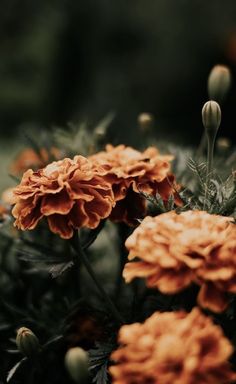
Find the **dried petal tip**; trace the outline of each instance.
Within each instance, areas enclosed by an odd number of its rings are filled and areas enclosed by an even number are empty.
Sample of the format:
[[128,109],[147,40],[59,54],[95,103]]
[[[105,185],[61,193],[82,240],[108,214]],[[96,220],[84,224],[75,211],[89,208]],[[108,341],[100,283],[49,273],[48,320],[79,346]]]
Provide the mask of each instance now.
[[36,335],[29,329],[25,327],[21,327],[17,332],[16,340],[16,344],[18,349],[23,355],[27,357],[31,357],[39,352],[40,348],[39,340],[38,339]]
[[154,121],[154,116],[152,114],[148,113],[140,113],[138,117],[138,124],[141,131],[141,132],[145,133],[150,131],[153,127]]
[[76,383],[83,384],[87,383],[89,374],[88,367],[88,356],[86,352],[81,348],[77,347],[75,347],[68,350],[65,356],[65,366],[70,376],[74,381]]
[[207,134],[216,134],[221,122],[221,109],[218,103],[212,100],[205,103],[202,109],[202,121],[205,128]]
[[210,99],[214,100],[220,103],[223,101],[229,90],[231,85],[231,73],[228,67],[223,65],[217,65],[212,68],[212,69],[209,75],[208,80],[208,92]]

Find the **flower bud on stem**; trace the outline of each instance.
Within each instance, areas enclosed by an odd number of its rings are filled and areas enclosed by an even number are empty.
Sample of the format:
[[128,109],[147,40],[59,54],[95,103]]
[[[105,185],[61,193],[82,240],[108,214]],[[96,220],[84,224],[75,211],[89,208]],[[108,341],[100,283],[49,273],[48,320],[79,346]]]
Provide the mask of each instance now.
[[89,372],[88,368],[89,368],[88,356],[87,354],[82,348],[78,347],[75,347],[68,350],[65,356],[65,366],[70,376],[73,380],[76,383],[81,384],[85,384],[88,382]]
[[[232,82],[232,78],[230,70],[227,66],[223,65],[215,65],[210,72],[207,83],[208,93],[209,98],[217,102],[221,105],[226,97],[230,89]],[[199,146],[197,150],[197,156],[201,156],[204,152],[207,145],[207,139],[205,131],[201,138]]]
[[221,111],[220,107],[218,103],[214,101],[209,101],[204,104],[202,111],[202,119],[207,139],[207,161],[206,182],[204,202],[204,210],[206,206],[206,202],[208,198],[209,190],[210,179],[212,170],[213,162],[214,147],[216,135],[221,122]]
[[152,114],[144,112],[138,115],[138,120],[137,118],[139,128],[141,133],[143,134],[147,134],[151,132],[153,128],[154,124],[154,117]]
[[36,355],[40,350],[40,346],[39,341],[37,337],[30,329],[25,327],[22,327],[18,329],[16,339],[16,344],[19,351],[25,356],[29,358],[30,358]]
[[209,75],[208,80],[208,92],[209,98],[216,101],[221,104],[224,100],[228,93],[231,86],[231,75],[230,71],[228,67],[224,65],[217,65],[212,68],[212,69]]

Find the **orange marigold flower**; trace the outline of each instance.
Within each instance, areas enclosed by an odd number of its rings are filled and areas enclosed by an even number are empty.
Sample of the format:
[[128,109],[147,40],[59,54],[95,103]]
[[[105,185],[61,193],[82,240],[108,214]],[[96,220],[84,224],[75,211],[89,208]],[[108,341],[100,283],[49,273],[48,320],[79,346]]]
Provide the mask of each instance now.
[[148,287],[159,289],[163,294],[173,294],[182,290],[194,282],[201,287],[198,297],[198,304],[215,312],[222,312],[227,308],[228,302],[227,293],[236,293],[236,225],[232,222],[232,218],[210,214],[204,211],[189,211],[179,214],[173,211],[154,217],[146,217],[141,224],[126,241],[126,246],[129,250],[129,260],[139,257],[140,261],[127,263],[123,273],[126,283],[137,277],[146,278]]
[[37,153],[31,148],[27,148],[22,151],[16,158],[12,164],[11,163],[10,172],[14,175],[22,175],[27,169],[31,168],[35,170],[43,167],[52,159],[58,160],[62,157],[61,156],[60,150],[54,147],[53,147],[49,149],[49,150],[45,148],[41,148],[40,151],[40,155]]
[[228,384],[234,382],[236,375],[231,369],[230,363],[227,361],[233,352],[233,348],[230,343],[224,336],[220,327],[214,324],[210,318],[202,314],[198,308],[194,308],[189,314],[183,311],[162,313],[156,312],[142,324],[136,323],[129,325],[125,325],[120,329],[119,336],[120,349],[114,351],[111,357],[117,364],[110,367],[110,372],[112,376],[114,384],[194,384],[198,383],[211,384]]
[[74,230],[83,227],[96,228],[102,219],[106,218],[110,215],[114,202],[114,196],[110,184],[102,177],[104,172],[102,167],[94,167],[93,163],[82,156],[75,156],[73,160],[68,158],[49,164],[46,167],[35,172],[31,169],[24,173],[21,183],[14,189],[15,203],[12,213],[16,219],[15,224],[20,230],[34,229],[42,218],[46,217],[51,231],[66,239],[71,238]]
[[[123,221],[129,224],[138,224],[133,220],[144,216],[146,209],[146,200],[140,195],[140,191],[150,194],[154,194],[159,193],[165,202],[169,199],[170,194],[174,194],[174,190],[173,185],[174,181],[174,177],[170,172],[170,161],[174,158],[169,155],[160,155],[156,148],[150,147],[143,152],[138,151],[132,148],[121,145],[115,147],[110,144],[106,146],[106,150],[90,156],[90,159],[103,166],[106,170],[106,178],[112,185],[115,198],[117,203],[115,208],[112,213],[111,218],[114,221]],[[133,204],[128,204],[132,200]]]

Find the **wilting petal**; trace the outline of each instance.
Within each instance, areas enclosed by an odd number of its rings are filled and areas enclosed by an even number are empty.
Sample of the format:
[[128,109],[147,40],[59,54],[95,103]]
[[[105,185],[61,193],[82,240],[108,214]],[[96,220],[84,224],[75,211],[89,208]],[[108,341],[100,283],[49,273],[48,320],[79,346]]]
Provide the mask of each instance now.
[[69,225],[68,221],[68,217],[63,215],[56,214],[54,215],[48,216],[48,221],[49,227],[52,232],[56,234],[59,234],[61,238],[66,239],[68,239],[72,237],[74,232],[72,226]]
[[54,214],[58,214],[65,215],[69,213],[72,208],[74,204],[74,201],[70,199],[68,193],[64,190],[54,195],[48,194],[42,198],[41,207],[41,212],[46,216],[48,216]]
[[147,209],[147,203],[145,198],[144,198],[139,194],[135,193],[130,189],[129,189],[126,196],[123,200],[118,201],[111,214],[110,219],[115,222],[124,222],[128,224],[128,225],[135,226],[138,224],[138,220],[144,217],[145,214]]
[[22,202],[16,205],[13,209],[12,213],[15,218],[16,218],[15,225],[16,226],[20,229],[26,230],[24,229],[26,229],[30,230],[35,228],[38,223],[43,216],[43,215],[40,210],[40,200],[32,201],[27,203],[24,199]]
[[210,309],[212,311],[218,313],[222,312],[227,308],[229,301],[226,294],[223,292],[217,289],[217,288],[214,284],[210,283],[207,283],[202,286],[198,295],[198,303],[204,308]]

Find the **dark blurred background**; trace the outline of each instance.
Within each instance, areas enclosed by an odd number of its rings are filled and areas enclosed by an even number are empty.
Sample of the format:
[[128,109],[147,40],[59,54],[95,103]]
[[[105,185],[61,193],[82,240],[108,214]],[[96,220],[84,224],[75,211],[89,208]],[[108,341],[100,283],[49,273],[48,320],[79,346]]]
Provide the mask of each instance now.
[[[130,144],[136,133],[136,118],[139,113],[145,111],[153,113],[156,119],[156,130],[160,136],[188,144],[197,142],[201,135],[201,107],[207,98],[206,85],[207,76],[212,66],[218,63],[229,65],[234,78],[236,78],[236,0],[121,0],[117,1],[105,0],[43,0],[39,1],[25,0],[1,0],[0,25],[0,133],[13,139],[25,123],[50,129],[52,125],[64,125],[70,121],[79,121],[86,118],[95,123],[111,111],[117,113],[110,129],[117,134],[117,139]],[[235,141],[236,119],[235,114],[236,88],[234,83],[223,109],[222,133]]]

